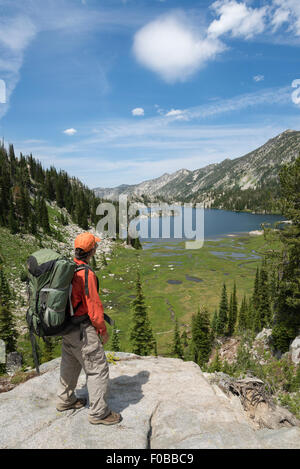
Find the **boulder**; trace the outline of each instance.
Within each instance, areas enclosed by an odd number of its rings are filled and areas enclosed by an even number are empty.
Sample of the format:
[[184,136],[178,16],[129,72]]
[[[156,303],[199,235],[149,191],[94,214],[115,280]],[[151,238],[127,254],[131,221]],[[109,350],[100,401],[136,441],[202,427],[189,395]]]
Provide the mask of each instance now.
[[300,362],[300,336],[297,336],[293,341],[290,347],[291,358],[294,364],[299,364]]
[[[141,357],[131,354],[114,353],[119,359],[116,364],[110,363],[110,375],[108,403],[112,409],[122,414],[123,420],[117,425],[112,426],[92,425],[88,422],[88,403],[85,408],[60,412],[56,411],[56,391],[59,378],[60,358],[41,366],[41,375],[33,378],[11,390],[0,394],[0,419],[1,423],[0,448],[65,449],[168,449],[217,448],[222,449],[241,448],[275,448],[290,444],[286,439],[291,435],[269,433],[263,438],[251,427],[243,410],[235,405],[221,390],[217,391],[207,380],[198,365],[193,362],[185,362],[179,359],[158,357]],[[87,396],[86,377],[82,371],[76,392],[78,396]],[[300,427],[293,427],[293,448],[300,448]]]

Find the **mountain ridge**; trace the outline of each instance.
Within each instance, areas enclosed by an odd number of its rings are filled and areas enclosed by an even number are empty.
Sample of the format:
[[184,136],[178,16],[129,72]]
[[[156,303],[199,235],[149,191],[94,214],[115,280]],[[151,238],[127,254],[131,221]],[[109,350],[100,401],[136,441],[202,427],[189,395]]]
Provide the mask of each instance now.
[[256,207],[248,207],[244,200],[248,195],[250,199],[257,198],[258,193],[260,199],[271,197],[272,201],[266,209],[272,209],[272,203],[276,208],[278,195],[278,173],[281,166],[294,160],[300,151],[300,131],[288,129],[280,134],[270,139],[266,143],[242,156],[234,159],[227,158],[219,163],[212,163],[196,170],[180,169],[172,173],[165,173],[157,178],[146,180],[138,184],[128,185],[122,185],[115,188],[94,188],[96,195],[106,199],[116,200],[120,194],[125,194],[131,199],[146,201],[157,201],[157,199],[170,202],[203,202],[207,207],[240,210],[263,210],[262,201],[256,200]]

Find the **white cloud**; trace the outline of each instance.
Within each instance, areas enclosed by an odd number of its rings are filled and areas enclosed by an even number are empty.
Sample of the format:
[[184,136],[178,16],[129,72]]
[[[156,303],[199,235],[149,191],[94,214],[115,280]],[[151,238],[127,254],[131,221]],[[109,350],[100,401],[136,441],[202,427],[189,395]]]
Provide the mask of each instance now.
[[254,76],[253,79],[255,82],[259,82],[264,80],[264,75],[259,74],[259,75]]
[[265,28],[265,24],[264,20],[268,10],[267,7],[257,8],[248,7],[245,3],[239,3],[235,0],[218,0],[212,4],[211,7],[220,18],[215,20],[209,25],[208,31],[209,35],[213,37],[219,37],[224,34],[229,33],[234,37],[243,37],[247,39],[252,37],[255,35],[263,32]]
[[300,4],[299,0],[273,0],[273,4],[275,8],[275,10],[272,21],[275,30],[277,29],[285,23],[288,23],[288,30],[294,32],[296,36],[300,36]]
[[19,15],[13,18],[8,18],[3,16],[0,20],[0,78],[5,82],[6,90],[6,105],[1,105],[0,112],[0,118],[3,117],[8,110],[10,97],[14,90],[20,78],[20,70],[23,64],[24,52],[27,47],[34,38],[35,38],[37,31],[31,20],[26,16]]
[[217,54],[223,51],[225,47],[218,39],[202,37],[198,31],[185,19],[183,12],[180,18],[179,14],[172,13],[172,14],[161,17],[147,24],[136,33],[134,38],[133,51],[137,60],[144,66],[157,73],[167,82],[184,81],[204,65],[207,61],[215,58]]
[[0,46],[4,46],[13,52],[18,53],[22,52],[28,45],[35,36],[37,31],[35,26],[29,18],[25,16],[19,16],[11,19],[5,18],[0,19]]
[[144,109],[142,108],[136,108],[131,111],[133,116],[144,116]]
[[273,31],[275,31],[284,23],[288,22],[289,20],[290,15],[290,11],[284,8],[281,8],[281,7],[275,10],[271,23],[274,26]]
[[167,117],[170,117],[175,119],[176,120],[185,120],[187,119],[186,114],[187,113],[183,110],[177,109],[172,109],[164,115]]
[[73,128],[69,128],[71,129],[67,129],[63,131],[63,133],[69,136],[72,136],[76,134],[77,132],[77,130]]

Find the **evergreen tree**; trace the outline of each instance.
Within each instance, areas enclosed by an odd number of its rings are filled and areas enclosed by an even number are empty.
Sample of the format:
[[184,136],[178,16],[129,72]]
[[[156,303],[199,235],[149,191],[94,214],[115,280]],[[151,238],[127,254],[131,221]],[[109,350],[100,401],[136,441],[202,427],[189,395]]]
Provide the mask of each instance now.
[[224,282],[222,291],[220,304],[218,317],[217,328],[217,334],[220,335],[225,335],[226,331],[227,331],[228,319],[228,303],[226,287],[225,283]]
[[217,334],[218,318],[218,314],[217,310],[215,310],[212,320],[211,324],[211,328],[213,335],[216,335]]
[[183,350],[181,342],[179,330],[178,325],[178,321],[176,317],[175,324],[174,335],[173,342],[172,355],[174,356],[182,359],[183,357]]
[[247,329],[252,331],[256,328],[254,328],[255,317],[255,313],[253,304],[253,300],[251,296],[250,296],[246,302],[246,308],[247,314],[246,312],[247,322]]
[[254,289],[252,299],[252,303],[255,310],[259,309],[260,299],[260,281],[259,283],[260,276],[260,272],[258,267],[257,267],[254,285]]
[[39,224],[43,230],[45,234],[50,234],[51,230],[50,229],[48,212],[46,203],[44,198],[39,195],[37,200],[37,204],[38,216]]
[[228,335],[231,336],[233,335],[235,329],[237,318],[238,311],[238,307],[236,293],[236,284],[234,281],[234,288],[232,293],[230,297],[229,316],[228,317]]
[[29,226],[30,233],[35,236],[35,234],[36,236],[38,231],[37,228],[36,220],[35,215],[33,210],[30,215]]
[[120,350],[119,333],[118,331],[117,333],[116,325],[113,329],[112,342],[112,350],[116,352],[119,352]]
[[208,312],[204,307],[200,311],[199,307],[197,314],[192,316],[192,343],[193,347],[194,361],[200,366],[202,366],[208,361],[211,350],[212,345],[210,324]]
[[249,327],[248,312],[246,296],[244,295],[243,299],[242,300],[239,312],[238,321],[238,330],[240,333],[246,331]]
[[300,220],[300,155],[294,163],[284,166],[280,173],[281,204],[283,215],[293,223],[286,226],[285,229],[280,231],[280,237],[283,244],[283,252],[279,266],[279,276],[278,289],[275,300],[274,317],[275,323],[272,334],[274,345],[282,352],[287,351],[292,340],[296,337],[299,332],[300,324]]
[[60,174],[56,179],[55,190],[56,194],[55,195],[57,203],[60,208],[64,207],[64,192],[63,181],[60,172]]
[[268,274],[265,262],[260,270],[259,291],[259,302],[260,322],[262,327],[267,327],[271,325],[271,318],[272,320],[271,313],[270,297],[269,284]]
[[188,339],[187,334],[185,328],[181,336],[181,342],[183,347],[186,348],[188,345]]
[[8,306],[10,302],[11,298],[11,292],[5,275],[2,266],[0,266],[0,305],[4,306]]
[[9,304],[5,305],[1,304],[0,307],[0,339],[4,341],[6,345],[6,353],[14,352],[16,350],[18,334],[16,330],[16,324],[11,312]]
[[253,315],[251,323],[251,328],[255,334],[262,330],[263,326],[263,321],[261,305],[262,291],[260,279],[261,279],[261,273],[259,267],[257,267],[255,279],[254,283],[254,287],[253,294],[251,299],[252,309],[253,307],[252,315]]
[[14,149],[14,147],[11,143],[9,146],[9,152],[10,168],[10,172],[12,180],[15,176],[16,172],[16,159]]
[[14,208],[13,203],[10,207],[8,219],[8,224],[11,234],[16,234],[18,231],[18,225]]
[[132,345],[132,352],[139,355],[143,355],[148,356],[154,347],[154,339],[152,330],[150,322],[148,318],[147,311],[147,307],[145,304],[145,299],[142,290],[141,280],[140,278],[140,274],[138,271],[137,275],[136,288],[136,298],[132,301],[133,317],[132,326],[130,336],[130,341]]

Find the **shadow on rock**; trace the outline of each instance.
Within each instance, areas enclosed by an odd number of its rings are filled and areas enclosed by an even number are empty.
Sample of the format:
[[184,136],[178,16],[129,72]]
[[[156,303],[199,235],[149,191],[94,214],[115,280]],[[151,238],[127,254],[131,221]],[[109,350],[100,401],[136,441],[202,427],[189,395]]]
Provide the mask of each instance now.
[[113,406],[114,410],[118,412],[121,412],[130,405],[137,404],[144,396],[142,389],[142,387],[149,379],[150,373],[147,371],[142,371],[132,376],[124,375],[111,379],[109,383],[109,390],[108,399],[111,406]]
[[[142,389],[142,387],[149,379],[150,373],[147,371],[141,371],[134,376],[123,375],[109,380],[108,397],[108,401],[109,405],[113,410],[117,412],[121,412],[130,405],[137,404],[144,396]],[[76,390],[76,395],[79,397],[84,397],[88,398],[88,391],[86,385],[81,388]],[[89,405],[89,402],[86,404]]]

